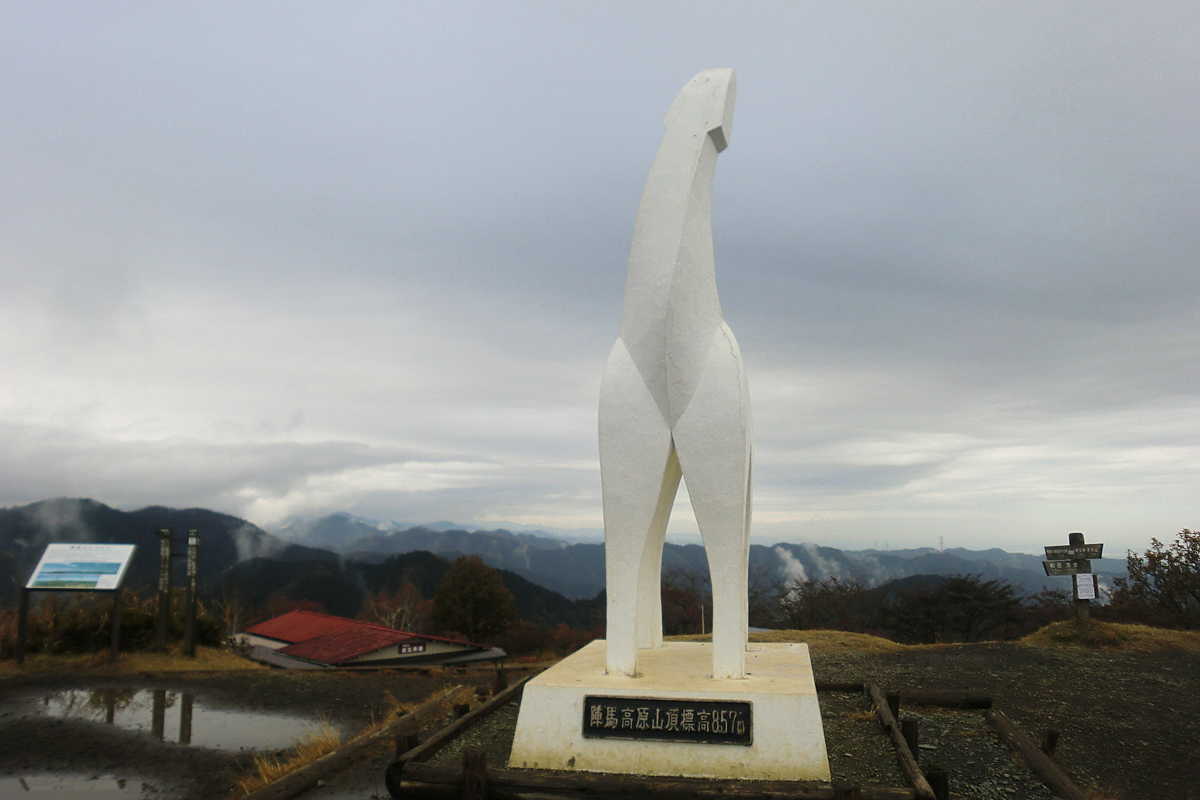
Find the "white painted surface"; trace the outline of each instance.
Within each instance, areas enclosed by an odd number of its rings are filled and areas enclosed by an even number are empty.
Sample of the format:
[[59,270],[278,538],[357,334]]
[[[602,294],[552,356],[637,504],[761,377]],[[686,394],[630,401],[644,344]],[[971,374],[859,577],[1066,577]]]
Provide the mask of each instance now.
[[[641,654],[642,675],[636,678],[605,672],[605,641],[596,641],[530,681],[524,689],[510,763],[511,767],[624,773],[771,780],[829,780],[830,776],[822,724],[807,644],[754,644],[747,652],[747,673],[743,681],[714,680],[710,674],[712,651],[710,644],[674,642]],[[586,738],[583,734],[584,697],[588,695],[748,701],[753,705],[753,744],[749,746]]]
[[710,69],[700,73],[683,88],[663,120],[667,130],[647,179],[637,217],[628,269],[620,335],[610,354],[600,392],[599,435],[605,525],[608,651],[605,665],[612,675],[638,675],[639,650],[662,646],[660,585],[662,548],[668,519],[681,476],[686,480],[709,563],[713,592],[712,675],[720,679],[741,679],[744,673],[747,618],[747,570],[751,491],[752,435],[748,388],[737,343],[723,319],[716,287],[711,226],[712,179],[718,153],[729,143],[736,85],[733,69]]
[[410,658],[425,657],[455,652],[465,652],[475,649],[467,646],[430,640],[423,640],[424,649],[407,653],[401,652],[401,644],[388,645],[377,650],[362,654],[349,659],[346,663],[356,663],[387,659]]
[[240,644],[247,646],[259,646],[267,648],[271,650],[278,650],[290,645],[291,643],[247,633],[242,633],[234,635]]

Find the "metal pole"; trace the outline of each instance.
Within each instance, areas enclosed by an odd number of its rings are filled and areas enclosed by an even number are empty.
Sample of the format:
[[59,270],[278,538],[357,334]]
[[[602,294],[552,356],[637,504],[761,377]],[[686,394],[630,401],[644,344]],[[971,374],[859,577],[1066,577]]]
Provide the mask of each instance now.
[[122,597],[123,589],[119,587],[113,591],[112,615],[111,626],[111,638],[110,663],[116,663],[118,658],[120,630],[122,606]]
[[19,666],[23,664],[26,646],[27,626],[27,620],[29,604],[29,590],[21,586],[19,593],[18,632],[17,640],[16,661]]
[[166,650],[167,637],[170,614],[171,562],[171,548],[173,529],[169,528],[157,529],[157,534],[160,539],[160,564],[158,602],[156,625],[156,652],[162,652]]
[[187,596],[185,606],[185,627],[184,652],[187,657],[195,657],[195,624],[197,605],[197,585],[198,551],[200,535],[200,530],[193,528],[188,531],[186,568],[187,578]]

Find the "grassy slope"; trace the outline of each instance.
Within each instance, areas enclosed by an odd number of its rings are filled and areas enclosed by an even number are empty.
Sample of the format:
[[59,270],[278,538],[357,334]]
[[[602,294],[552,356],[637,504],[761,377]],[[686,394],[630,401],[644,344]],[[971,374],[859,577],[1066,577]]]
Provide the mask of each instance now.
[[1172,630],[1133,624],[1123,624],[1094,621],[1081,624],[1074,621],[1052,623],[1019,640],[1020,644],[1042,647],[1077,647],[1094,650],[1150,652],[1168,650],[1200,653],[1200,632]]
[[[1169,630],[1140,625],[1091,621],[1084,624],[1069,621],[1052,623],[1014,642],[1025,646],[1058,648],[1075,647],[1092,650],[1152,652],[1166,650],[1200,653],[1200,632]],[[867,653],[883,653],[924,648],[967,647],[971,644],[904,645],[879,637],[862,634],[823,630],[776,630],[750,633],[750,642],[806,642],[812,651],[826,653],[858,652]],[[711,634],[666,637],[671,641],[711,641]]]

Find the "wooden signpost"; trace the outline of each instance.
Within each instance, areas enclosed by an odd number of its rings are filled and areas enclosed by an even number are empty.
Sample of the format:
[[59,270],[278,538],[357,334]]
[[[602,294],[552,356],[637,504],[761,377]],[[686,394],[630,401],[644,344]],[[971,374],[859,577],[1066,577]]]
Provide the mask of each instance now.
[[1090,615],[1090,601],[1098,597],[1098,586],[1091,568],[1091,560],[1102,558],[1103,544],[1085,544],[1083,532],[1071,532],[1069,536],[1069,545],[1045,546],[1046,559],[1043,563],[1047,576],[1073,576],[1073,594],[1075,603],[1076,619],[1086,621]]

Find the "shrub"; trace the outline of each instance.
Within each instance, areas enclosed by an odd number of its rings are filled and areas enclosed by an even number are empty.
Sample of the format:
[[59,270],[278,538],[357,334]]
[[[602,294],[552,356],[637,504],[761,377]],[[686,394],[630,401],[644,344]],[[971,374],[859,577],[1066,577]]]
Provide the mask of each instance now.
[[1193,531],[1185,528],[1177,534],[1175,541],[1166,547],[1156,538],[1151,538],[1151,544],[1142,557],[1127,551],[1127,569],[1129,577],[1115,579],[1112,600],[1113,611],[1123,619],[1146,622],[1174,627],[1195,628],[1200,626],[1200,531]]

